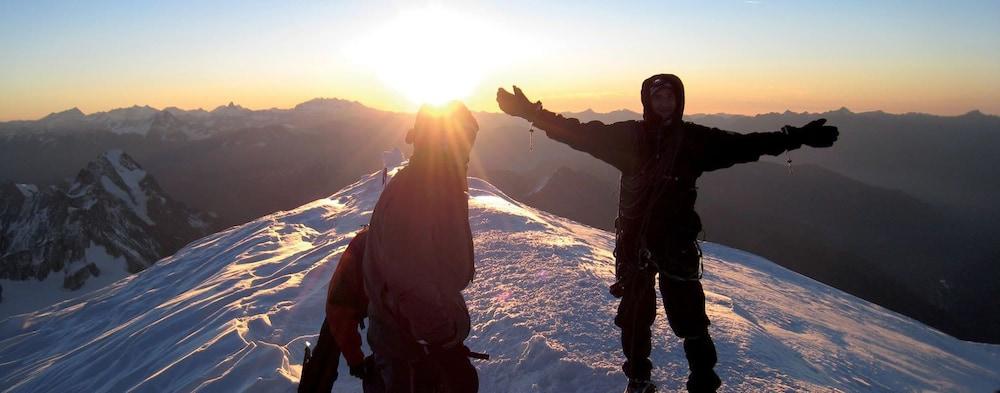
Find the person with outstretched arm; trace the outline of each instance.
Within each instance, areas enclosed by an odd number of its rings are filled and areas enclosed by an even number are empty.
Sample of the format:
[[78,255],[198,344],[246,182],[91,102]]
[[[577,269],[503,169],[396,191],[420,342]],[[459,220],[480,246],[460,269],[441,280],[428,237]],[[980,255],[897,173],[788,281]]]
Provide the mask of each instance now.
[[657,388],[650,380],[652,365],[649,359],[651,348],[651,327],[656,317],[654,281],[657,274],[668,322],[675,335],[681,337],[690,372],[686,387],[691,392],[712,392],[722,385],[714,369],[718,356],[708,329],[710,323],[705,310],[705,297],[701,281],[701,253],[697,238],[702,229],[700,218],[694,209],[697,193],[696,180],[705,172],[727,168],[737,164],[757,161],[762,155],[775,155],[804,146],[829,147],[837,140],[837,127],[825,125],[825,119],[815,120],[802,127],[785,126],[780,131],[740,134],[683,121],[684,89],[681,80],[673,74],[659,74],[646,79],[641,88],[643,119],[606,124],[596,121],[585,123],[545,110],[540,101],[532,103],[517,86],[512,94],[500,87],[496,97],[501,110],[510,115],[526,119],[553,139],[608,163],[621,171],[619,211],[616,220],[616,282],[611,287],[612,294],[621,299],[615,321],[621,329],[621,341],[625,358],[623,370],[629,380],[625,392],[653,393]]

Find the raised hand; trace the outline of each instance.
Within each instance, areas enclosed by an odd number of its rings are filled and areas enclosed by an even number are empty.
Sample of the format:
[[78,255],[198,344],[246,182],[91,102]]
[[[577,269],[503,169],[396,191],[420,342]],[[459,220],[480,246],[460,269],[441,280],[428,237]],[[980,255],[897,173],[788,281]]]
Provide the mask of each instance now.
[[808,146],[820,148],[833,146],[839,135],[838,127],[825,125],[827,119],[817,119],[801,127],[786,126],[782,128],[786,133],[800,143]]
[[514,93],[512,94],[503,88],[498,88],[496,99],[501,110],[510,115],[523,118],[527,120],[532,121],[535,115],[541,110],[542,106],[541,101],[532,103],[524,94],[522,90],[515,85],[513,88]]

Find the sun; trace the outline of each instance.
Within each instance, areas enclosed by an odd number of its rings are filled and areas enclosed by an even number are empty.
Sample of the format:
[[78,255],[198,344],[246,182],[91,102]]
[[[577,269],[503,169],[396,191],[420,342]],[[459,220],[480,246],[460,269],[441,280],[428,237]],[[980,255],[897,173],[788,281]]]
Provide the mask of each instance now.
[[415,104],[441,104],[447,101],[466,98],[481,82],[485,74],[494,64],[489,46],[497,36],[487,24],[472,16],[438,6],[429,6],[422,8],[404,10],[397,16],[368,34],[353,41],[348,49],[349,55],[367,69],[373,72],[384,85],[398,92]]

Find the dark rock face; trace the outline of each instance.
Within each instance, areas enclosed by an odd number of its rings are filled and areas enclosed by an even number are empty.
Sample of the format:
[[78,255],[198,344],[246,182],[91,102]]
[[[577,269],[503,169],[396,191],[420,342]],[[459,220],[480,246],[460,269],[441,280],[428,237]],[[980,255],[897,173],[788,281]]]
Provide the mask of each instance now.
[[51,274],[62,274],[64,289],[75,290],[81,288],[88,279],[108,273],[109,269],[131,274],[141,271],[159,259],[172,254],[187,243],[208,233],[210,227],[206,217],[173,200],[163,192],[155,180],[130,157],[120,150],[111,150],[92,162],[79,172],[72,184],[42,188],[26,184],[0,183],[0,279],[17,280],[45,280]]

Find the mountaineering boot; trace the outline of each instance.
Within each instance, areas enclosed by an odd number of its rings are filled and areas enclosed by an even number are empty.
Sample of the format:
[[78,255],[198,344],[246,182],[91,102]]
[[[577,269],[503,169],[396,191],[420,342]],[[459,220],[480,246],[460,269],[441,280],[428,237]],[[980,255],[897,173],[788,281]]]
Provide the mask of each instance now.
[[721,385],[721,381],[717,374],[713,371],[709,370],[710,371],[698,373],[692,372],[689,377],[686,386],[689,392],[695,393],[708,392],[716,392]]
[[702,336],[684,339],[684,349],[691,373],[687,382],[686,386],[689,392],[715,392],[721,385],[721,380],[713,369],[717,361],[716,349],[712,340],[706,331]]
[[656,385],[651,382],[647,380],[640,380],[630,379],[624,393],[656,393]]

